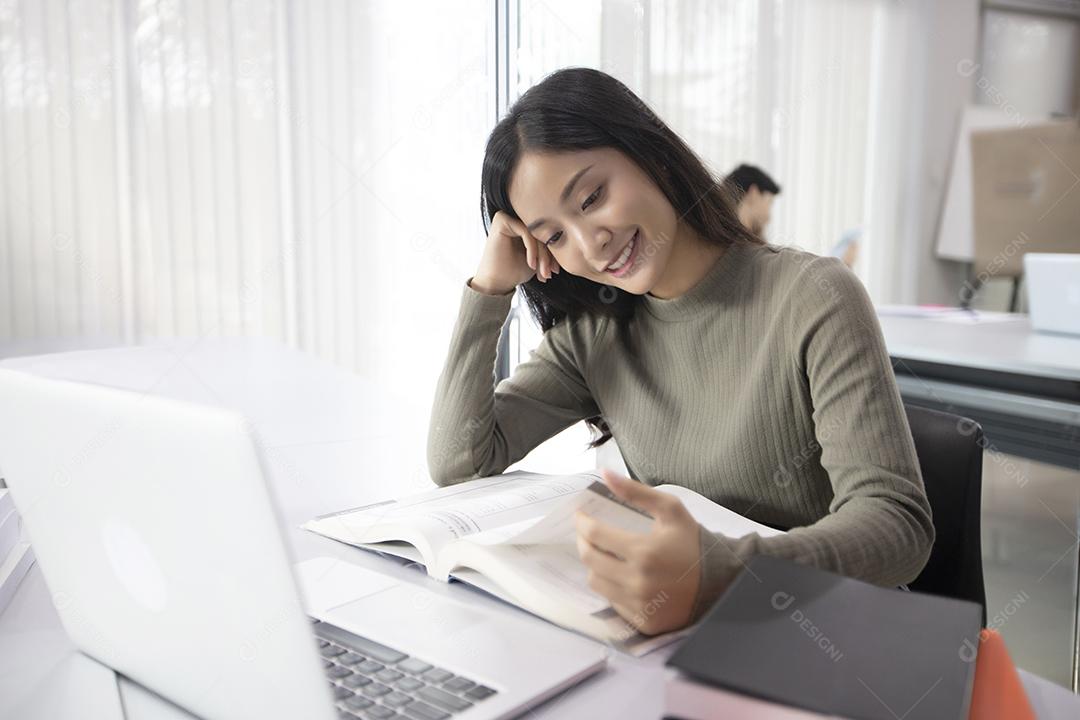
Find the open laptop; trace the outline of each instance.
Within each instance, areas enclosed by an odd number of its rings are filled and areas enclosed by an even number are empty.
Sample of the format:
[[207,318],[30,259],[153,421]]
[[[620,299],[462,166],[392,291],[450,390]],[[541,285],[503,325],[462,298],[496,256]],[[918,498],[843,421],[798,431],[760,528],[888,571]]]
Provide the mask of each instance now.
[[605,646],[530,618],[482,611],[415,584],[328,557],[312,559],[297,566],[306,598],[302,600],[256,446],[241,415],[165,398],[0,370],[0,462],[61,620],[71,639],[82,651],[196,715],[209,718],[410,718],[414,720],[466,720],[514,716],[603,668],[607,654]]
[[1036,331],[1075,334],[1080,336],[1080,253],[1026,253],[1023,260],[1032,326]]

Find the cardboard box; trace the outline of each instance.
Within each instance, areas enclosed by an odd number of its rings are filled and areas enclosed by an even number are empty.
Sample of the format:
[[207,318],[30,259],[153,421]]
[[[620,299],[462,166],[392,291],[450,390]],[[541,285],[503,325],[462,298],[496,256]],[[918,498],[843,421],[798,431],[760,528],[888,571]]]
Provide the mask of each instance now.
[[1004,130],[979,131],[971,134],[973,195],[974,273],[984,278],[1022,275],[1022,255],[1027,252],[1057,253],[1080,252],[1080,127],[1072,120]]

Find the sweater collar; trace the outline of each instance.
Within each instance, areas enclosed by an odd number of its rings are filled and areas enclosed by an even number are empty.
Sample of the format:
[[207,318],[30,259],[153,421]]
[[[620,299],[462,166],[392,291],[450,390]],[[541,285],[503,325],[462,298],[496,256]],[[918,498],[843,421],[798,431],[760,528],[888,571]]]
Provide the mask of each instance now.
[[642,305],[652,315],[661,321],[676,321],[690,319],[714,304],[729,291],[738,277],[740,268],[745,262],[747,257],[760,247],[738,240],[729,246],[704,277],[695,285],[682,295],[669,299],[660,299],[646,293],[642,296]]

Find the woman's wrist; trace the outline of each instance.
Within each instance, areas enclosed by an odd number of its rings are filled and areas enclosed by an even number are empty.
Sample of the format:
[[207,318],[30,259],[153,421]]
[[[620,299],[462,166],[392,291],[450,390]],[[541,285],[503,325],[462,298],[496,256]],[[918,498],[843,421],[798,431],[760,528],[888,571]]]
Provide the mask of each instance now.
[[[741,563],[731,544],[725,536],[713,532],[698,523],[699,549],[701,556],[698,568],[699,582],[690,615],[690,624],[696,623],[705,615],[741,569]],[[725,548],[715,547],[724,542]]]
[[506,295],[514,291],[514,286],[507,290],[502,288],[478,276],[474,276],[467,281],[468,286],[474,290],[487,295]]

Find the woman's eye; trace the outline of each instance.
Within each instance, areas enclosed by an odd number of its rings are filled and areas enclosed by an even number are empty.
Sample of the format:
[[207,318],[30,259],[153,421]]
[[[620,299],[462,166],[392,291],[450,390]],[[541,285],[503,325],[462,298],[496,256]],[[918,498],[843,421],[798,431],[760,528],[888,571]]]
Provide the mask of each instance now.
[[[583,211],[596,201],[604,186],[600,186],[585,200],[582,206]],[[562,232],[560,231],[551,237],[545,244],[547,246],[554,244],[560,239]]]
[[595,201],[598,196],[601,192],[602,186],[596,189],[584,202],[582,206],[582,210],[584,210]]

